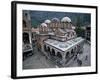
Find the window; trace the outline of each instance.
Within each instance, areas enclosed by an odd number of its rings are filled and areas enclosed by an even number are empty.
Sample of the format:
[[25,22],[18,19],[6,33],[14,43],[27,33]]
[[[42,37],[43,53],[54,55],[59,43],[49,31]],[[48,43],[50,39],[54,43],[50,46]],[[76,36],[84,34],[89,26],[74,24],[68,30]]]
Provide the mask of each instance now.
[[57,56],[60,58],[62,58],[62,56],[60,52],[57,52]]
[[25,44],[29,44],[30,43],[29,40],[29,34],[27,33],[23,33],[23,41]]
[[68,53],[67,51],[65,59],[66,57],[66,60],[69,56],[69,51]]
[[28,27],[26,25],[26,21],[24,19],[23,21],[23,27]]
[[52,55],[55,56],[55,51],[56,50],[52,49]]

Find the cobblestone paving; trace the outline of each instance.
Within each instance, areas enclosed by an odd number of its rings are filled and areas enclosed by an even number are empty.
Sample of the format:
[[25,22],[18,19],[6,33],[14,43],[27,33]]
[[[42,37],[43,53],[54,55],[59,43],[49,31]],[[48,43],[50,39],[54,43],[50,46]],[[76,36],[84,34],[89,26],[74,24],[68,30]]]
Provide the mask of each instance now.
[[33,69],[46,68],[55,68],[56,67],[52,61],[45,59],[47,58],[43,55],[42,54],[41,52],[37,52],[37,50],[38,49],[34,48],[34,55],[29,57],[25,60],[24,59],[23,65],[23,69]]
[[[91,58],[91,51],[90,53],[91,50],[90,45],[86,43],[85,42],[83,49],[83,53],[79,55],[79,59],[82,61],[82,65],[80,66],[90,66],[91,64],[91,60],[90,62]],[[77,58],[75,61],[74,58],[71,59],[73,60],[70,60],[68,64],[64,65],[67,67],[75,67],[79,66],[77,62]],[[87,60],[86,58],[87,55]]]
[[[39,53],[35,47],[34,50],[34,55],[33,55],[29,57],[25,60],[23,62],[23,69],[35,69],[48,68],[54,68],[59,67],[55,65],[54,62],[50,61],[52,60],[46,59],[46,58],[40,51]],[[82,61],[82,65],[80,66],[90,66],[91,65],[90,61],[91,63],[90,59],[91,61],[91,54],[90,50],[91,52],[90,48],[91,49],[89,44],[85,43],[84,45],[84,49],[83,53],[79,55],[79,56]],[[77,67],[78,65],[77,60],[74,60],[73,58],[68,62],[69,63],[64,66],[66,67]],[[86,56],[88,56],[87,60],[86,57]]]

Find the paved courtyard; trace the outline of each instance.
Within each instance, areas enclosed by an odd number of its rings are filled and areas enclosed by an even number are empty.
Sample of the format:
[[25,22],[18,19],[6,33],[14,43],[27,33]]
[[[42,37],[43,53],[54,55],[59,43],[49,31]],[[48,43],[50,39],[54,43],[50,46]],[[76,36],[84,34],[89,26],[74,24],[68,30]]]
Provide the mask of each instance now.
[[43,55],[44,54],[40,52],[36,49],[38,48],[34,48],[34,55],[33,55],[29,57],[25,60],[23,62],[23,69],[33,69],[46,68],[55,68],[55,67],[54,63],[50,60],[49,60]]
[[[83,49],[84,49],[82,54],[78,54],[80,55],[78,56],[81,61],[82,61],[82,65],[80,66],[90,66],[91,64],[91,51],[90,44],[86,43],[85,42]],[[74,56],[66,65],[66,67],[75,67],[79,66],[76,58],[74,61]],[[87,57],[86,58],[86,56],[87,56]]]
[[[50,59],[47,59],[43,54],[42,52],[41,54],[40,50],[39,52],[35,46],[34,49],[34,55],[33,55],[29,57],[23,61],[23,69],[34,69],[49,68],[55,68],[60,67],[56,65],[55,62]],[[82,62],[81,66],[90,66],[91,64],[91,60],[90,62],[91,58],[91,54],[90,50],[91,52],[90,44],[86,43],[84,45],[83,53],[78,55],[79,58]],[[77,61],[78,60],[73,57],[65,66],[62,67],[75,67],[80,66]]]

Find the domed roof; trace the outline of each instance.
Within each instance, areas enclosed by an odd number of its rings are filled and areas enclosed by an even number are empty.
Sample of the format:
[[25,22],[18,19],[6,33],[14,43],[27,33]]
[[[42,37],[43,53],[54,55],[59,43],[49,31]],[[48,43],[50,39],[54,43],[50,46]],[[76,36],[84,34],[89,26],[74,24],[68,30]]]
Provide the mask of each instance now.
[[71,22],[71,19],[68,17],[63,17],[61,21],[62,22]]
[[61,21],[57,18],[54,18],[53,17],[52,22],[58,22]]
[[43,22],[47,24],[51,23],[51,21],[47,19],[48,20],[46,20]]
[[43,27],[47,27],[47,24],[46,23],[42,23],[41,26]]

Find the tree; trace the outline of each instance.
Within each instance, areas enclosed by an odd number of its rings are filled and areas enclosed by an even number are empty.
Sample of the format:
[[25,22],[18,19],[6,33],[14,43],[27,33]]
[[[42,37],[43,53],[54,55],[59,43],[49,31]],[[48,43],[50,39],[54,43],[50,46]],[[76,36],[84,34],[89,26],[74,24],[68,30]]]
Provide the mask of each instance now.
[[85,30],[80,27],[76,27],[75,31],[76,31],[78,38],[79,36],[84,37],[85,35]]
[[81,21],[80,16],[77,16],[76,26],[79,27],[81,26]]
[[81,28],[81,24],[82,26],[80,16],[77,17],[76,27],[75,32],[76,30],[77,36],[79,36],[84,37],[85,33],[85,30]]

